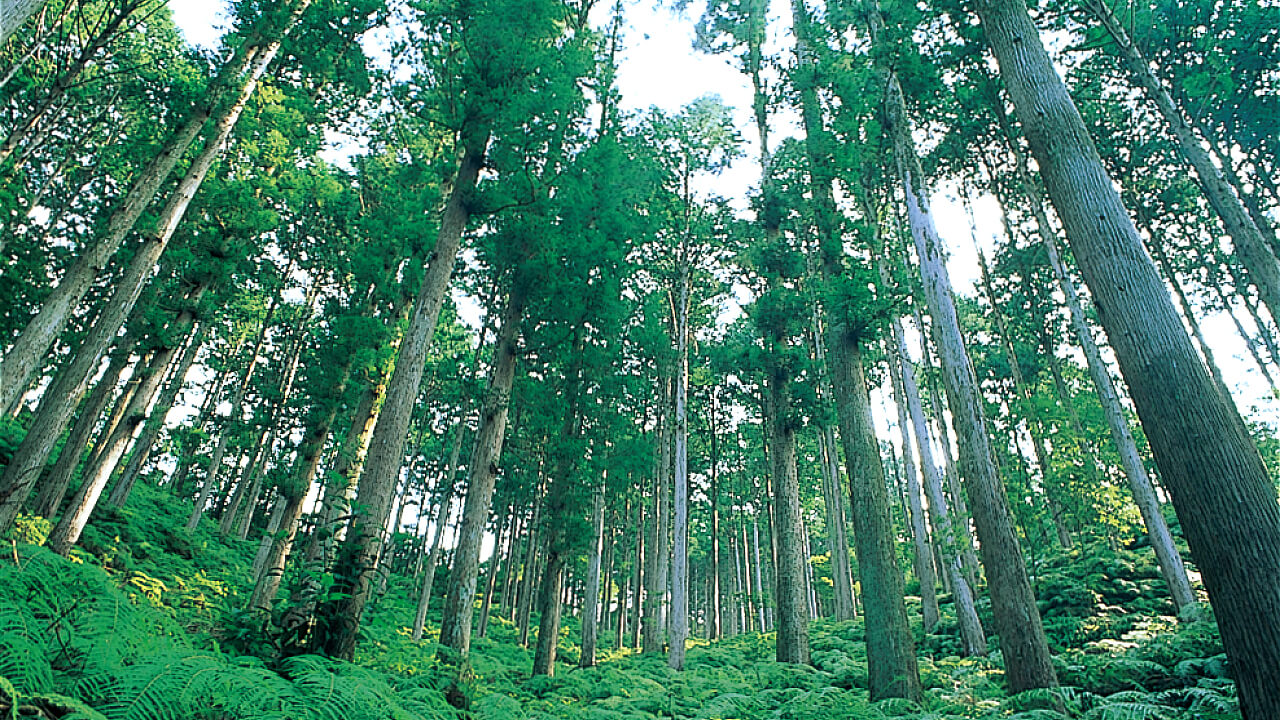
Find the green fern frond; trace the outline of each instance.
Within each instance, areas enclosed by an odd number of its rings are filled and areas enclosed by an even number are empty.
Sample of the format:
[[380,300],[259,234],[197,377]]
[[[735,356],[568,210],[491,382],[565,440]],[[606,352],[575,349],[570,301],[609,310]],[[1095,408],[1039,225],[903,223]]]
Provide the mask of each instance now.
[[1127,692],[1113,695],[1108,697],[1105,703],[1092,710],[1084,716],[1085,720],[1172,720],[1175,716],[1175,711],[1169,707],[1157,704],[1148,700],[1126,699],[1117,701],[1113,698],[1118,695],[1131,695]]

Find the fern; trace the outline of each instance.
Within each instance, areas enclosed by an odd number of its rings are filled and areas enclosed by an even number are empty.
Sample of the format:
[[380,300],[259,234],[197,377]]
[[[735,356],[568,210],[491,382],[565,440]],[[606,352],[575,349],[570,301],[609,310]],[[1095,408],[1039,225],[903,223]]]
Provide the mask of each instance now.
[[1168,720],[1175,717],[1175,711],[1167,706],[1152,701],[1151,696],[1137,691],[1125,691],[1108,696],[1102,704],[1090,711],[1084,716],[1085,720]]
[[46,630],[46,625],[38,620],[24,605],[0,607],[0,674],[26,692],[45,692],[51,690],[54,684],[53,670],[49,658],[49,649],[46,642],[51,633]]

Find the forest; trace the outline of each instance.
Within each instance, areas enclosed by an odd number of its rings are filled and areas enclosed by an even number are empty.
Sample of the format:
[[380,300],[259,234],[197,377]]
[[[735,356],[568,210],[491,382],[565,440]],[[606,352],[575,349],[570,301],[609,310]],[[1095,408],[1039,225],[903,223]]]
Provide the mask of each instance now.
[[[556,720],[882,720],[1280,720],[1280,236],[1280,7],[1275,0],[613,0],[226,0],[224,28],[197,43],[185,14],[213,0],[3,0],[0,4],[0,720]],[[631,97],[667,93],[708,63],[724,70],[735,90],[649,106]],[[671,72],[634,60],[650,37],[687,38]]]

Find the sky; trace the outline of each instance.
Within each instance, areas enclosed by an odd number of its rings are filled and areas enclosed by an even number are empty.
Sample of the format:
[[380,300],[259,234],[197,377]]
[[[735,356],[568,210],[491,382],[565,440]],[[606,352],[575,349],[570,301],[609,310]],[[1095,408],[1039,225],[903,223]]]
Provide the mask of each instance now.
[[[668,1],[661,6],[654,0],[624,0],[626,21],[618,78],[624,109],[641,111],[653,107],[673,112],[702,95],[717,94],[732,108],[747,145],[745,156],[718,176],[703,179],[703,190],[728,198],[734,207],[744,211],[752,188],[758,183],[758,142],[750,116],[751,90],[747,77],[735,68],[728,57],[701,54],[693,50],[694,25],[704,3],[695,1],[684,14],[674,14]],[[953,187],[936,187],[932,200],[936,223],[950,254],[948,266],[956,293],[971,297],[977,293],[978,264],[974,238],[989,258],[993,255],[997,237],[1004,235],[995,198],[988,196],[972,198],[976,232],[971,231],[969,218]],[[1246,417],[1280,427],[1280,402],[1273,398],[1229,317],[1220,311],[1201,318],[1204,331],[1240,407]],[[174,0],[171,4],[175,20],[190,42],[208,48],[215,47],[227,23],[224,0]],[[766,52],[786,52],[790,45],[786,0],[771,0],[770,14],[774,17]],[[771,128],[771,145],[801,133],[796,114],[779,112]],[[890,428],[888,412],[876,414],[879,434],[900,448],[896,428]],[[458,297],[461,313],[478,327],[478,305]],[[612,3],[601,2],[595,22],[604,25]],[[873,407],[886,407],[880,391],[873,393]],[[1255,330],[1242,311],[1246,329]],[[332,151],[341,156],[343,149],[336,146]],[[342,143],[336,135],[330,140]]]

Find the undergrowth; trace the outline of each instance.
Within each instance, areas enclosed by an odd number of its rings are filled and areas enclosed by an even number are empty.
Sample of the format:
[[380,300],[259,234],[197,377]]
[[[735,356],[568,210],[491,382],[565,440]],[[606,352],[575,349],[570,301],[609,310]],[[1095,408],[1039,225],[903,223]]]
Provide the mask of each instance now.
[[1063,688],[1006,695],[997,641],[986,659],[957,656],[948,611],[938,634],[919,638],[924,702],[869,701],[862,621],[813,624],[811,667],[773,663],[773,635],[754,633],[710,643],[694,642],[684,672],[670,671],[663,656],[611,651],[596,668],[578,669],[577,624],[567,621],[555,677],[528,678],[532,652],[518,644],[518,629],[504,618],[492,617],[487,636],[473,641],[466,714],[445,703],[443,689],[451,675],[435,661],[438,609],[431,614],[426,641],[413,643],[408,632],[418,585],[412,578],[392,577],[388,593],[369,612],[356,664],[312,656],[278,657],[270,642],[246,643],[237,638],[253,634],[241,613],[253,544],[224,539],[206,525],[190,535],[180,531],[185,510],[165,494],[141,487],[130,509],[97,517],[69,560],[27,542],[42,540],[48,523],[24,517],[0,563],[0,718],[32,717],[95,720],[370,719],[587,720],[642,720],[679,717],[706,720],[1009,718],[1016,720],[1239,720],[1234,689],[1213,622],[1177,623],[1160,588],[1158,570],[1140,554],[1097,549],[1045,559],[1036,586]]

